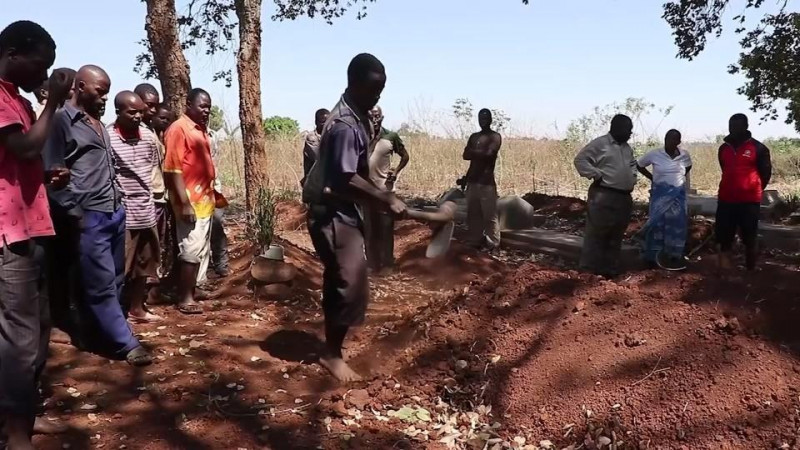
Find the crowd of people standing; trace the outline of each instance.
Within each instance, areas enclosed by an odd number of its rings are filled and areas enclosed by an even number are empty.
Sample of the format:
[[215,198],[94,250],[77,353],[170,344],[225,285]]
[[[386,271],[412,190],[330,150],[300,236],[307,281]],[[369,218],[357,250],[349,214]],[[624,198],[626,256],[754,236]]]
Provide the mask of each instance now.
[[[153,361],[134,334],[130,323],[161,320],[148,306],[174,285],[177,308],[183,314],[202,314],[203,285],[210,265],[219,276],[227,276],[227,240],[222,223],[226,202],[216,173],[214,142],[208,128],[212,102],[209,93],[199,87],[188,92],[185,110],[176,117],[153,86],[145,83],[118,92],[114,98],[115,120],[107,125],[102,122],[112,83],[107,71],[95,65],[48,71],[55,61],[56,44],[44,28],[32,22],[19,20],[0,32],[0,237],[0,413],[5,437],[11,449],[31,449],[31,431],[47,428],[36,420],[39,381],[45,362],[52,323],[69,334],[75,346],[140,367]],[[323,301],[326,346],[319,362],[338,379],[347,383],[361,378],[344,360],[343,343],[351,328],[363,323],[370,295],[368,275],[393,267],[394,220],[405,216],[406,205],[394,192],[395,183],[410,159],[401,137],[383,127],[384,113],[377,105],[387,79],[384,65],[371,54],[359,54],[348,65],[346,90],[334,108],[315,112],[315,130],[307,135],[304,150],[303,200],[308,206],[308,229],[315,249],[324,266]],[[688,217],[686,199],[692,162],[676,129],[667,133],[664,146],[635,159],[629,143],[634,125],[629,116],[614,116],[609,133],[590,142],[573,161],[579,174],[591,180],[581,269],[608,277],[619,275],[621,246],[633,209],[632,193],[639,173],[652,181],[650,216],[645,228],[645,261],[673,270],[683,269]],[[738,113],[729,119],[730,134],[718,152],[722,174],[716,223],[721,267],[730,267],[730,251],[737,232],[743,237],[747,269],[756,269],[758,220],[761,197],[772,175],[769,150],[749,134],[747,117]],[[494,251],[500,244],[495,167],[503,139],[492,127],[492,112],[484,109],[478,115],[480,130],[469,137],[462,156],[470,168],[459,182],[466,190],[470,244],[475,248]],[[37,111],[19,90],[35,94],[39,105]]]
[[[105,70],[95,65],[49,71],[56,58],[56,45],[49,33],[36,23],[18,20],[0,31],[0,304],[0,414],[4,441],[10,449],[31,449],[31,432],[59,432],[64,428],[35,416],[39,408],[38,385],[45,365],[52,325],[67,333],[76,347],[137,366],[149,365],[153,359],[134,334],[131,323],[147,323],[162,320],[147,306],[176,285],[177,309],[185,314],[203,313],[198,301],[207,295],[202,288],[211,260],[218,276],[227,276],[227,241],[222,223],[222,211],[227,205],[214,167],[214,142],[208,129],[211,95],[199,88],[188,92],[185,110],[177,116],[162,102],[157,88],[146,82],[114,96],[115,121],[106,125],[102,121],[111,89],[111,79]],[[36,110],[20,91],[33,93],[38,103]]]

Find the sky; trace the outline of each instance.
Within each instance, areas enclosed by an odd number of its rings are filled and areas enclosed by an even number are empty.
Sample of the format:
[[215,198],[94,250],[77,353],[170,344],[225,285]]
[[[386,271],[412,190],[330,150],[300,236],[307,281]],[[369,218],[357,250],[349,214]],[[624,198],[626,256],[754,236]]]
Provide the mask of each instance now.
[[[679,128],[688,139],[703,139],[725,133],[730,114],[749,111],[749,101],[735,92],[744,79],[727,73],[727,66],[738,58],[738,38],[731,30],[710,44],[696,61],[678,60],[670,29],[661,17],[661,0],[617,0],[531,1],[527,7],[518,0],[379,0],[369,6],[367,18],[357,21],[354,13],[329,25],[319,18],[274,23],[270,18],[275,8],[270,0],[265,0],[262,65],[262,102],[265,116],[278,115],[296,118],[304,129],[311,128],[315,109],[333,106],[346,85],[346,67],[352,57],[361,52],[371,52],[385,63],[388,79],[381,101],[389,128],[410,120],[433,123],[435,118],[446,114],[456,98],[469,98],[476,109],[484,107],[503,110],[511,119],[512,131],[546,137],[561,137],[570,121],[600,106],[640,96],[661,107],[674,106],[672,113],[662,121],[658,115],[645,125],[647,133]],[[52,34],[57,43],[56,67],[76,67],[91,63],[105,68],[112,79],[112,92],[132,88],[143,80],[133,70],[135,58],[142,50],[138,42],[144,38],[145,4],[138,0],[82,0],[79,9],[75,3],[46,0],[6,1],[3,22],[25,19],[38,22]],[[201,49],[188,51],[193,86],[206,88],[231,122],[238,122],[238,90],[211,79],[215,71],[236,67],[233,54],[208,57]],[[751,112],[751,128],[756,136],[798,136],[793,127],[780,120],[761,124]],[[113,107],[108,107],[105,120],[113,120]],[[179,10],[187,1],[177,0]]]

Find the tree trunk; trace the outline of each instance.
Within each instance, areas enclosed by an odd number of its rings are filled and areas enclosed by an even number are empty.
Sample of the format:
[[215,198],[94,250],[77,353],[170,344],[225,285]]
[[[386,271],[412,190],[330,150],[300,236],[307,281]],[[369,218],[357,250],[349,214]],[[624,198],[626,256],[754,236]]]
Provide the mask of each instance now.
[[239,24],[239,37],[240,45],[237,57],[237,65],[240,103],[239,112],[244,152],[245,190],[245,198],[247,210],[252,212],[258,188],[266,181],[265,168],[266,161],[265,144],[265,138],[262,121],[260,65],[261,57],[261,12],[262,0],[235,0],[235,9]]
[[146,0],[147,12],[145,27],[153,57],[158,73],[164,100],[177,117],[184,112],[187,94],[191,87],[189,65],[185,57],[178,34],[178,26],[175,0]]

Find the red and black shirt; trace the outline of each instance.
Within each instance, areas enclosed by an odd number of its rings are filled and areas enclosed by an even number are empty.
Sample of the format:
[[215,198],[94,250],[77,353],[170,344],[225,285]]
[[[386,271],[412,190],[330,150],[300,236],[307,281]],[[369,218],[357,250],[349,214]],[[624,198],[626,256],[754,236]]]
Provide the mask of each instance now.
[[763,192],[770,180],[772,172],[770,153],[769,149],[762,143],[753,139],[749,133],[745,139],[738,142],[730,136],[725,138],[725,143],[719,148],[718,157],[722,173],[718,196],[719,201],[734,203],[761,203]]

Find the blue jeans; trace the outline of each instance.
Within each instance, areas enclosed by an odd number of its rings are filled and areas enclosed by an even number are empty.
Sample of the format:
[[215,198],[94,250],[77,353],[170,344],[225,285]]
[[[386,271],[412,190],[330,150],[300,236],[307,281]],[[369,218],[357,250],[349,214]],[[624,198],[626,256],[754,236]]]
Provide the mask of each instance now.
[[122,359],[132,350],[140,346],[129,325],[123,312],[121,302],[125,273],[125,211],[121,206],[115,213],[85,211],[81,230],[79,248],[79,262],[83,294],[79,302],[79,308],[93,329],[91,335],[96,338],[89,341],[98,344],[98,351]]

